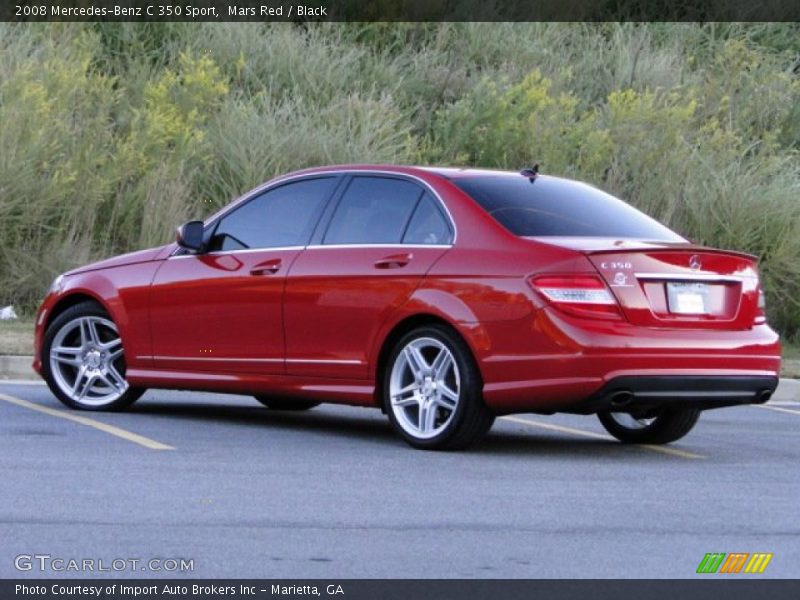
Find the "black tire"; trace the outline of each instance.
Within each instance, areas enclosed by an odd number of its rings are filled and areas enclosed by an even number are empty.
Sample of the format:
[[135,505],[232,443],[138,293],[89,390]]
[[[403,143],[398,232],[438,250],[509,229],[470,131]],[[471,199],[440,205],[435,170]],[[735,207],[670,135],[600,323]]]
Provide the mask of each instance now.
[[271,410],[290,411],[305,411],[319,406],[320,402],[299,399],[283,398],[264,396],[253,396],[256,400]]
[[[417,328],[404,335],[394,346],[382,374],[382,398],[385,411],[394,429],[407,443],[416,448],[430,450],[457,450],[465,448],[479,441],[490,429],[495,419],[495,414],[485,405],[482,395],[482,379],[474,358],[469,348],[462,338],[449,327],[436,324]],[[430,338],[438,341],[448,349],[457,367],[459,379],[458,400],[456,406],[442,430],[435,437],[423,438],[411,434],[401,423],[395,413],[390,400],[391,378],[393,369],[400,354],[407,345],[413,341]]]
[[[60,330],[76,319],[82,317],[98,317],[113,322],[110,316],[98,303],[87,301],[72,306],[56,317],[49,325],[45,333],[41,353],[42,374],[48,386],[54,395],[65,405],[74,409],[93,411],[118,411],[128,407],[140,397],[147,389],[141,388],[128,387],[124,393],[114,400],[101,404],[88,404],[71,398],[61,387],[51,367],[50,355],[53,342]],[[124,379],[125,369],[124,355],[119,358],[119,373]]]
[[620,441],[627,443],[652,444],[666,444],[677,440],[688,434],[698,421],[700,414],[700,410],[692,408],[678,408],[674,409],[664,409],[655,415],[653,421],[646,425],[637,428],[627,427],[617,421],[610,412],[598,413],[598,418],[607,431]]

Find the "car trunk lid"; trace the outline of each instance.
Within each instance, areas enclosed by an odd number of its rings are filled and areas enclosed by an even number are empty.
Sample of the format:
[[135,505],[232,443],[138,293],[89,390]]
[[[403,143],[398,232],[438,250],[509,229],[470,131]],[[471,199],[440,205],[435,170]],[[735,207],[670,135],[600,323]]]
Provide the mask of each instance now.
[[711,249],[687,243],[616,240],[609,238],[567,238],[541,237],[536,240],[577,250],[585,254],[606,282],[617,299],[626,318],[632,323],[644,326],[670,328],[745,329],[752,327],[758,314],[759,283],[755,257],[741,253]]

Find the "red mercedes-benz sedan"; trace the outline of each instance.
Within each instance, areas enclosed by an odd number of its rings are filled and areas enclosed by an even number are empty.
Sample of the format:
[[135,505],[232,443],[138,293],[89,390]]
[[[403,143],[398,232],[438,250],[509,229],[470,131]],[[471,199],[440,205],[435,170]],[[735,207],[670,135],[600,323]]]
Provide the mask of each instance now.
[[250,394],[273,410],[306,410],[323,401],[382,408],[401,437],[418,448],[462,448],[486,434],[497,415],[519,412],[597,414],[607,430],[623,442],[666,443],[685,436],[705,409],[767,401],[779,382],[780,346],[777,334],[767,325],[755,257],[697,246],[620,200],[589,185],[525,170],[521,172],[385,166],[339,166],[304,170],[269,181],[206,220],[182,224],[175,243],[98,262],[58,276],[37,315],[35,367],[61,402],[78,409],[107,410],[127,407],[149,387]]

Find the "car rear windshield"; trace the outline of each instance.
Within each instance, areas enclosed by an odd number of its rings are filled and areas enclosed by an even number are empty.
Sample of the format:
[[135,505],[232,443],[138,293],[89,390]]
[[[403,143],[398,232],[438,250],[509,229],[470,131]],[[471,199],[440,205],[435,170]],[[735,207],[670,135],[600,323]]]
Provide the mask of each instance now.
[[453,183],[470,196],[498,222],[516,235],[527,237],[550,236],[607,237],[661,241],[684,241],[681,237],[663,225],[619,199],[589,185],[578,182],[548,177],[538,177],[532,180],[525,176],[493,175],[481,175],[454,179]]

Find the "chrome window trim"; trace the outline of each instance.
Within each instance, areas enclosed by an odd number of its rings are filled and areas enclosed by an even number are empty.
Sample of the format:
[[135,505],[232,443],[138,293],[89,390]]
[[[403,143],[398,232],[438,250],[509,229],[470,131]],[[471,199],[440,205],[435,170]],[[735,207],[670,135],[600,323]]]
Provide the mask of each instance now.
[[381,243],[376,243],[372,244],[366,243],[354,243],[352,244],[316,244],[307,246],[306,250],[329,249],[362,248],[434,248],[443,249],[452,248],[451,244],[432,244],[428,245],[424,244]]
[[243,254],[259,252],[278,251],[285,251],[302,250],[306,248],[305,246],[283,246],[281,247],[272,247],[252,248],[224,251],[214,251],[201,254],[169,255],[168,259],[176,258],[177,259],[182,258],[206,256],[217,256],[233,254]]
[[[363,174],[386,175],[411,179],[422,185],[436,200],[444,212],[453,232],[453,238],[450,244],[423,245],[407,244],[340,244],[332,245],[316,244],[297,248],[315,249],[319,247],[339,248],[348,247],[390,247],[401,246],[406,247],[449,248],[455,245],[458,239],[458,230],[456,222],[446,204],[438,193],[429,183],[417,176],[399,172],[369,169],[341,169],[341,170],[291,175],[267,182],[251,190],[238,198],[209,217],[204,222],[205,226],[214,221],[223,217],[241,204],[255,196],[265,192],[272,188],[296,179],[323,177],[328,174],[334,176]],[[179,245],[168,258],[183,258],[189,256],[199,256],[194,254],[175,256],[181,247]],[[261,248],[257,249],[246,249],[242,251],[254,250],[267,250],[271,248]],[[293,247],[275,248],[276,249],[296,249]],[[241,251],[230,251],[228,253]]]
[[296,179],[343,175],[356,175],[363,174],[386,175],[402,178],[407,178],[418,182],[436,198],[448,219],[453,231],[453,246],[458,240],[458,229],[454,219],[446,204],[436,190],[427,182],[418,176],[400,172],[376,169],[344,169],[330,170],[299,174],[290,174],[267,182],[247,192],[203,221],[205,225],[222,217],[233,210],[240,204],[272,188]]

